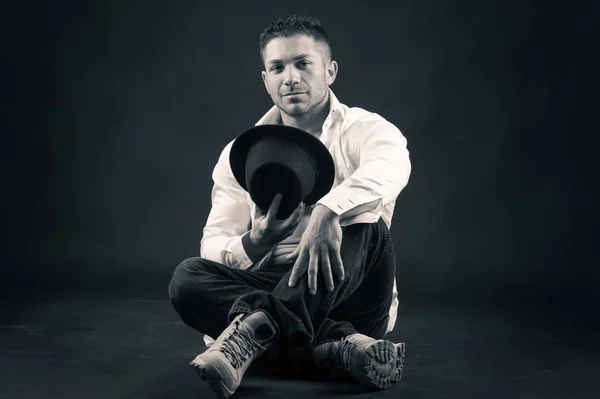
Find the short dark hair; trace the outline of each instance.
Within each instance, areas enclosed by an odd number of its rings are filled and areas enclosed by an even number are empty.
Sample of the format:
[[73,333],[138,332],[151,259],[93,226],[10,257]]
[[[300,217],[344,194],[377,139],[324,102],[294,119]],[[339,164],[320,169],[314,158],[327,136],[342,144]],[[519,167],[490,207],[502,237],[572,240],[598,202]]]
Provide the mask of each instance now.
[[287,37],[300,34],[311,37],[314,41],[325,44],[327,53],[326,58],[332,59],[332,52],[331,43],[327,33],[319,20],[313,17],[298,15],[294,15],[283,18],[280,18],[270,23],[268,27],[260,34],[260,53],[261,59],[264,65],[264,52],[265,48],[270,41],[276,38],[283,37]]

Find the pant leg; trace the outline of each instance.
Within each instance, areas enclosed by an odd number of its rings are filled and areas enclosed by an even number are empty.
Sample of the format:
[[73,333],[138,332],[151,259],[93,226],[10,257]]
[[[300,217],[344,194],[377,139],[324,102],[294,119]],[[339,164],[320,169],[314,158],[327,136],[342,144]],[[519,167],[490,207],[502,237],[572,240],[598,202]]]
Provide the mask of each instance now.
[[[266,290],[251,292],[242,295],[234,302],[229,317],[230,321],[238,314],[260,309],[264,310],[271,315],[280,328],[280,337],[276,350],[281,358],[298,358],[300,364],[309,357],[315,345],[326,340],[339,339],[356,331],[350,323],[344,320],[334,321],[328,318],[331,311],[351,297],[370,273],[380,268],[384,269],[387,275],[394,275],[395,265],[389,255],[388,247],[391,243],[388,229],[383,220],[376,223],[363,223],[342,227],[341,259],[344,265],[346,278],[342,283],[338,283],[331,293],[327,292],[322,274],[318,275],[318,289],[316,295],[309,295],[306,274],[301,278],[296,287],[291,288],[287,286],[291,271],[286,274],[270,293]],[[390,293],[393,282],[393,278],[389,286]]]
[[[332,309],[327,319],[335,321],[348,321],[357,332],[380,340],[387,332],[390,310],[393,298],[393,287],[396,274],[396,263],[394,247],[388,229],[383,229],[384,237],[380,246],[381,255],[378,259],[378,264],[372,267],[360,286],[354,291],[350,297]],[[327,332],[323,330],[324,334],[323,339],[327,339]],[[333,324],[328,328],[333,328]]]
[[258,291],[270,292],[275,288],[285,273],[277,269],[268,271],[253,271],[233,269],[219,263],[198,257],[184,260],[175,270],[169,286],[169,294],[172,304],[184,323],[202,333],[215,338],[229,325],[228,314],[234,302],[242,295]]

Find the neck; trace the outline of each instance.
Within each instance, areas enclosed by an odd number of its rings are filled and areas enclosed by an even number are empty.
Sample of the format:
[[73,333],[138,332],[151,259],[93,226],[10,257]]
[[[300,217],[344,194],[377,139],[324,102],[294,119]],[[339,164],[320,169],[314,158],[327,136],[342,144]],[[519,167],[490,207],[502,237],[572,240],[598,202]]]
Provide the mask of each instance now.
[[322,102],[306,113],[298,116],[291,116],[281,112],[281,120],[284,125],[295,127],[299,128],[311,134],[316,135],[321,133],[323,124],[329,113],[330,109],[330,99],[329,92]]

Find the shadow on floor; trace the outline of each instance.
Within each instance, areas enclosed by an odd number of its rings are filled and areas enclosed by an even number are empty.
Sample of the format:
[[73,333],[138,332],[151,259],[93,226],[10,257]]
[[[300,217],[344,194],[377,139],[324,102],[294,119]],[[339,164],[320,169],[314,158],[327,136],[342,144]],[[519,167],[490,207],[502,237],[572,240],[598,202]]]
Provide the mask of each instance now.
[[[353,383],[291,379],[270,374],[259,368],[251,369],[234,398],[287,397],[342,397],[465,398],[537,398],[594,399],[599,397],[600,364],[595,332],[590,330],[585,334],[563,315],[557,318],[552,309],[504,309],[460,304],[407,302],[400,309],[396,328],[389,336],[390,340],[407,342],[407,349],[404,379],[387,391],[375,392]],[[3,304],[0,331],[0,398],[22,398],[79,398],[210,398],[214,396],[187,363],[204,349],[200,335],[182,323],[167,301],[130,298],[72,298],[26,304]]]

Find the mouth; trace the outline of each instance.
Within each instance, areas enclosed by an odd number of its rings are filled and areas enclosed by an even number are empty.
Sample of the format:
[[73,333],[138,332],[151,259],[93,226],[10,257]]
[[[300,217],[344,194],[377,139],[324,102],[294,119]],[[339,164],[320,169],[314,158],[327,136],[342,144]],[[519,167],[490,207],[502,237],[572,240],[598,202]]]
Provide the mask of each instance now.
[[284,94],[285,97],[292,96],[299,96],[297,95],[307,94],[303,92],[298,92],[296,93],[292,93]]

